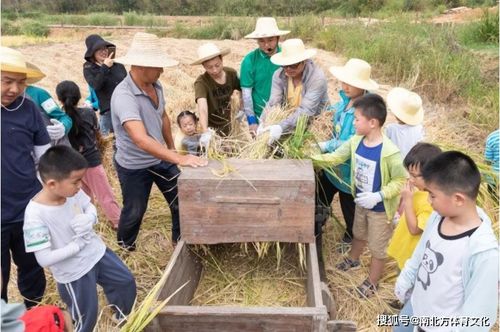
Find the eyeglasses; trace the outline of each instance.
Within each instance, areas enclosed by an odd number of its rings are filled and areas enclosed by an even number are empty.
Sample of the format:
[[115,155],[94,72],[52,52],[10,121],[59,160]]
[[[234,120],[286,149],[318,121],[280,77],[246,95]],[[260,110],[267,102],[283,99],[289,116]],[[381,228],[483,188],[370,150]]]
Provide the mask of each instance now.
[[303,62],[301,62],[294,64],[290,65],[286,65],[280,66],[284,69],[290,69],[294,70],[298,68]]

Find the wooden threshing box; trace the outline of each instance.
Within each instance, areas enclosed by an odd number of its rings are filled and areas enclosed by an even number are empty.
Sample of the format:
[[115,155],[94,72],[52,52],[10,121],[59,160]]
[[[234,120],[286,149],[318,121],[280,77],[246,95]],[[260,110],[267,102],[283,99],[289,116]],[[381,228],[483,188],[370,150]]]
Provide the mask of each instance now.
[[[314,238],[314,199],[315,191],[313,167],[310,161],[284,160],[228,160],[226,166],[233,171],[223,176],[219,173],[223,166],[220,162],[211,161],[206,168],[184,169],[178,181],[180,219],[182,239],[174,251],[162,278],[164,282],[157,297],[158,301],[164,300],[180,289],[147,327],[145,331],[222,332],[251,331],[313,332],[334,331],[356,331],[354,322],[332,320],[335,314],[334,303],[326,285],[320,282],[317,253]],[[305,285],[307,297],[305,307],[250,307],[228,306],[196,306],[190,305],[202,277],[203,264],[190,248],[189,244],[209,244],[260,241],[298,242],[307,243],[306,256],[307,281]]]
[[224,175],[218,174],[225,166],[220,162],[212,160],[206,168],[185,168],[178,181],[179,208],[182,238],[189,244],[205,244],[270,241],[309,243],[314,242],[314,206],[315,188],[314,171],[310,160],[251,160],[229,159],[225,164],[231,171]]

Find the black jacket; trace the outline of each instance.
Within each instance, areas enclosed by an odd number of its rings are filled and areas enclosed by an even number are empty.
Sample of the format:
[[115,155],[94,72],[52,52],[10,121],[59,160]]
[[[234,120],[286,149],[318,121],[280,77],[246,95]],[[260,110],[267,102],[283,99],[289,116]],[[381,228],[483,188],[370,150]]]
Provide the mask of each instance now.
[[100,66],[92,62],[88,61],[83,65],[83,74],[88,84],[95,90],[99,103],[100,109],[100,113],[103,114],[110,110],[110,102],[112,94],[116,86],[127,76],[127,72],[124,66],[118,63],[114,63],[112,67],[108,67],[105,65]]

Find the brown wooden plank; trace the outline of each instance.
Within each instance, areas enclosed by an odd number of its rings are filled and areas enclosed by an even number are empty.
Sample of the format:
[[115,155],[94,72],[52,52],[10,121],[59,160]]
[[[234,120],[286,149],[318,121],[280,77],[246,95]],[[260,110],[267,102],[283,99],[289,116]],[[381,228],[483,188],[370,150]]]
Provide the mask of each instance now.
[[198,257],[193,254],[188,247],[185,241],[180,241],[175,249],[165,270],[164,275],[167,279],[158,296],[157,300],[163,300],[167,298],[188,281],[190,282],[185,286],[174,296],[170,299],[169,304],[174,305],[188,305],[192,299],[199,283],[203,266]]
[[[160,325],[161,331],[180,331],[191,332],[216,331],[220,332],[247,331],[281,331],[285,332],[325,331],[326,327],[326,318],[323,310],[315,308],[285,308],[263,307],[211,307],[189,306],[166,306],[159,314],[156,318],[156,326]],[[325,326],[322,330],[318,330],[321,326]],[[159,330],[148,329],[148,331],[157,331]],[[153,327],[154,323],[149,325]]]
[[315,243],[307,244],[306,250],[307,270],[307,304],[312,307],[323,308],[326,313],[326,309],[323,304],[322,300],[318,260]]

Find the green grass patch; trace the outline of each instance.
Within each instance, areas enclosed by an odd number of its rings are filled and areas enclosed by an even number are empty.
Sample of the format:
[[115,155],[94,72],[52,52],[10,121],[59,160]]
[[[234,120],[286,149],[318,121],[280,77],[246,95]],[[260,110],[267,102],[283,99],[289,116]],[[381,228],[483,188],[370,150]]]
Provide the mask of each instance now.
[[458,39],[462,45],[475,49],[494,47],[498,48],[499,38],[499,11],[493,14],[485,10],[485,11],[480,21],[469,23],[458,27]]
[[28,19],[27,20],[23,20],[21,24],[20,29],[21,34],[28,36],[37,37],[46,37],[48,36],[50,31],[46,24],[34,20]]
[[181,23],[176,23],[170,34],[176,38],[205,39],[228,39],[237,40],[242,38],[247,34],[253,31],[255,23],[254,18],[240,18],[236,20],[227,19],[222,17],[218,17],[211,20],[209,24],[195,27],[189,27]]

